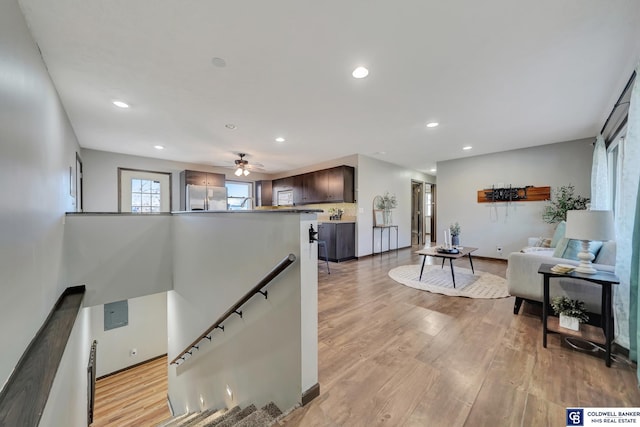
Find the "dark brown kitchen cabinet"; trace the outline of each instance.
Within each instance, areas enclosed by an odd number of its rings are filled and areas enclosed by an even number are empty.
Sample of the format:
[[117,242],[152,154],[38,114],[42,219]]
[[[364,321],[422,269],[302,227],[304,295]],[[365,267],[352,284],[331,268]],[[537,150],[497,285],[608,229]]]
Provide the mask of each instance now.
[[327,202],[339,202],[352,203],[355,201],[354,180],[354,168],[345,165],[333,168],[327,170],[328,175],[327,178],[328,183],[327,198]]
[[256,206],[273,206],[273,182],[270,180],[262,180],[260,181],[256,181]]
[[180,210],[186,210],[186,193],[187,185],[195,185],[213,187],[225,187],[225,182],[226,178],[224,174],[187,170],[180,172]]
[[303,203],[335,203],[340,202],[353,203],[355,199],[354,196],[354,168],[347,166],[340,166],[332,168],[321,170],[303,175],[303,186],[302,197]]
[[190,170],[186,170],[180,173],[181,182],[181,186],[192,185],[203,185],[215,187],[225,187],[225,175],[223,174],[206,172],[194,171]]
[[321,203],[328,200],[328,187],[329,189],[328,180],[328,170],[321,170],[315,172],[307,173],[302,176],[302,199],[303,203]]
[[272,184],[272,202],[274,206],[322,203],[355,203],[354,190],[354,179],[355,171],[353,167],[343,165],[341,166],[274,180]]
[[[334,262],[339,262],[355,258],[355,223],[350,223],[346,222],[342,223],[337,222],[333,223],[318,223],[318,240],[322,240],[326,242],[328,260]],[[319,253],[319,256],[324,256],[324,253]]]

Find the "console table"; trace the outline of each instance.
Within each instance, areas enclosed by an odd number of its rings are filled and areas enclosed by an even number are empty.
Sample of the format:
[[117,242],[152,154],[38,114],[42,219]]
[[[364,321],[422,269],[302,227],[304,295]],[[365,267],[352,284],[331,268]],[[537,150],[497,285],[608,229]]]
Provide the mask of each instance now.
[[548,322],[549,298],[549,278],[564,278],[569,277],[573,279],[577,279],[602,286],[602,307],[601,326],[604,333],[605,357],[606,366],[611,367],[611,346],[613,338],[614,321],[612,313],[612,289],[610,285],[619,284],[620,280],[615,274],[607,272],[598,272],[594,274],[584,274],[575,272],[571,272],[566,274],[556,273],[550,270],[555,265],[549,264],[542,264],[537,272],[543,275],[544,280],[543,301],[543,347],[547,348],[547,335],[548,331],[563,333],[586,339],[588,341],[593,341],[598,342],[598,338],[586,337],[579,333],[572,333],[572,331],[557,326],[549,327]]
[[391,252],[391,229],[395,229],[396,239],[396,245],[395,250],[397,254],[398,248],[398,225],[373,225],[372,242],[372,256],[375,255],[375,239],[376,229],[380,229],[380,239],[381,245],[380,250],[380,254],[382,254],[383,250],[382,244],[383,232],[386,229],[388,232],[388,251]]

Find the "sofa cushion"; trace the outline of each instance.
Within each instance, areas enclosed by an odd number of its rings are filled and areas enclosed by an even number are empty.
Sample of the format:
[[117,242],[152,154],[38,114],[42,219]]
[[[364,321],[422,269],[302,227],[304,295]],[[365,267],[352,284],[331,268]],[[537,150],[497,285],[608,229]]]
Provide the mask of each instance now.
[[[582,251],[582,241],[573,239],[562,238],[556,247],[553,253],[553,257],[575,260],[579,260],[578,253]],[[594,259],[597,257],[599,252],[602,247],[602,242],[596,241],[591,241],[589,244],[589,252],[594,255]]]
[[556,247],[562,238],[564,238],[566,227],[566,222],[562,221],[557,226],[551,241],[550,246],[551,247]]
[[597,256],[595,260],[596,264],[601,264],[614,266],[616,263],[616,245],[615,241],[607,241],[603,243],[602,247]]

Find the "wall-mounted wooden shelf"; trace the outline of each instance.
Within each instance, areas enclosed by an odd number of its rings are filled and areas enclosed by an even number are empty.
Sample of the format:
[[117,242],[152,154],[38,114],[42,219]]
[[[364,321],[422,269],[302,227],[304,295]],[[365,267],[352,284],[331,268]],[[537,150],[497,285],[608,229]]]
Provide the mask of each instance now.
[[551,186],[542,187],[527,186],[525,187],[514,187],[492,188],[477,191],[477,203],[509,202],[545,201],[550,199],[551,193]]

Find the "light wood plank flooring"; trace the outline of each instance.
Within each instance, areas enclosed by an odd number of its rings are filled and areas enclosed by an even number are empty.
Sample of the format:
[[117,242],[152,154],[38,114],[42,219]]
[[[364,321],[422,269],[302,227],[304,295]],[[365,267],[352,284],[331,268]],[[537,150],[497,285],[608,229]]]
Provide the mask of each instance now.
[[[331,265],[331,275],[319,265],[319,379],[322,394],[308,405],[293,412],[279,424],[289,426],[493,426],[565,426],[565,406],[601,406],[640,407],[640,397],[633,367],[624,361],[615,362],[607,369],[603,360],[562,347],[558,335],[550,335],[547,349],[542,348],[541,318],[530,314],[512,315],[513,299],[481,300],[442,296],[405,287],[390,279],[386,273],[395,266],[421,262],[413,248]],[[98,383],[95,426],[148,426],[169,416],[166,404],[166,357],[153,364],[107,378]],[[475,259],[474,266],[478,269],[505,277],[506,262]],[[455,262],[468,268],[468,259]]]
[[[512,315],[513,298],[482,300],[443,296],[417,290],[396,283],[386,275],[389,270],[398,265],[419,263],[421,259],[410,248],[356,261],[331,265],[331,275],[319,267],[319,370],[320,396],[306,406],[293,412],[280,423],[287,426],[499,426],[564,426],[566,406],[602,406],[639,407],[640,403],[634,368],[624,361],[615,362],[608,369],[602,359],[561,347],[559,335],[550,335],[547,349],[542,348],[541,318],[531,314]],[[505,261],[474,260],[475,268],[505,277]],[[468,268],[468,260],[460,260],[456,264]]]
[[165,356],[120,373],[96,381],[96,402],[94,412],[94,422],[90,425],[94,427],[115,426],[121,427],[134,426],[153,426],[170,417],[170,413],[166,399],[168,387],[167,380],[167,357]]

